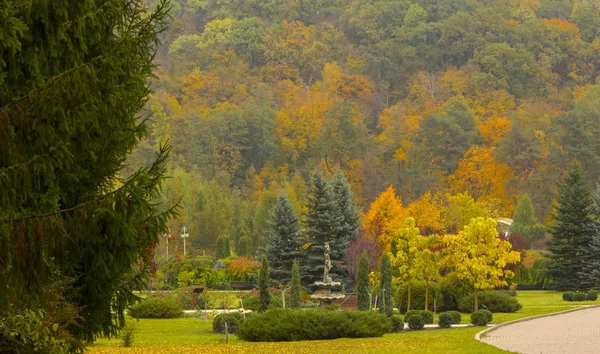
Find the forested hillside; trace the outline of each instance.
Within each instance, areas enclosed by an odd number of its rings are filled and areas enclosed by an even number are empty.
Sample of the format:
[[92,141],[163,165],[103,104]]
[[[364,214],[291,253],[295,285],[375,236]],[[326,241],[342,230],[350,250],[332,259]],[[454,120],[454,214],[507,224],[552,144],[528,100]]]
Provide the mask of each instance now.
[[[529,194],[538,220],[548,220],[559,179],[575,159],[581,163],[591,186],[599,179],[600,161],[600,86],[596,85],[600,62],[600,3],[589,0],[172,0],[171,23],[163,35],[147,110],[154,115],[149,135],[129,159],[132,167],[149,161],[162,142],[168,141],[173,147],[169,168],[170,179],[163,186],[163,198],[172,205],[183,195],[181,216],[170,228],[179,231],[184,223],[188,227],[193,251],[211,250],[219,236],[229,236],[235,245],[244,234],[252,238],[254,247],[258,247],[280,191],[285,191],[297,215],[302,215],[308,179],[316,170],[332,176],[339,168],[346,175],[364,214],[380,193],[393,186],[403,209],[428,211],[430,202],[465,192],[497,217],[511,217],[521,195]],[[421,218],[419,229],[434,228]]]

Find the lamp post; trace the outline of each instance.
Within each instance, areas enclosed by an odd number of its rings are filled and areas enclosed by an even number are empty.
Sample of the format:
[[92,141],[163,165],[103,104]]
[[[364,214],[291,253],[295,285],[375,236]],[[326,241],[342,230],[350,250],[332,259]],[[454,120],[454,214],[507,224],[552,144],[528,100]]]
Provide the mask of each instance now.
[[184,257],[186,257],[186,240],[189,236],[189,234],[186,226],[183,226],[181,233],[181,237],[183,238],[184,244]]
[[166,245],[166,259],[168,262],[169,254],[169,248],[168,248],[170,236],[170,229],[167,229],[168,232],[162,235],[164,237]]

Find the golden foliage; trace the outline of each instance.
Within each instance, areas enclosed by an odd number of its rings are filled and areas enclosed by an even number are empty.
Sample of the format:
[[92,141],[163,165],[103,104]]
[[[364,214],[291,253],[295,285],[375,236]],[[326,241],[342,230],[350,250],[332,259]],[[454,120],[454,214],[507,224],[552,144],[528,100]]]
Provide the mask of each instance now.
[[408,211],[403,207],[400,197],[396,196],[393,186],[391,186],[382,193],[381,193],[371,205],[369,210],[363,218],[364,221],[363,228],[366,232],[367,236],[378,240],[384,251],[389,251],[392,239],[395,238],[398,232],[402,226],[404,221],[408,215]]

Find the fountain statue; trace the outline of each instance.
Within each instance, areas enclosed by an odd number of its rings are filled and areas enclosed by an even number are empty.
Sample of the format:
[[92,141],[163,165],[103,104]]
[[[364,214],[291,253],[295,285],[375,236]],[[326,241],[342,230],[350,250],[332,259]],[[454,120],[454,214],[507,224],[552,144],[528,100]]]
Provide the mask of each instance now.
[[333,287],[337,287],[341,286],[341,282],[334,282],[328,272],[332,269],[332,265],[330,255],[330,247],[327,241],[324,246],[324,270],[323,281],[318,281],[313,284],[317,289],[316,293],[310,296],[313,298],[319,300],[321,306],[333,304],[332,303],[336,300],[344,299],[345,295],[340,293],[334,293],[331,291]]

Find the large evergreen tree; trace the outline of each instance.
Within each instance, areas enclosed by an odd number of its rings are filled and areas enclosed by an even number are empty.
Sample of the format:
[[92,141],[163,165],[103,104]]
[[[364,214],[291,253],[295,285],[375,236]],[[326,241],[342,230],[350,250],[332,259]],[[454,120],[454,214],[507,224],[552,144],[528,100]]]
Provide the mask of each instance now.
[[291,270],[294,259],[302,259],[304,252],[302,248],[304,242],[300,234],[299,221],[294,212],[289,200],[285,194],[281,194],[278,198],[273,210],[269,224],[271,230],[265,234],[264,240],[266,244],[265,250],[271,266],[271,276],[273,280],[277,280],[284,284],[288,283],[291,278]]
[[598,185],[593,196],[593,204],[591,209],[591,213],[594,221],[594,233],[589,245],[585,250],[590,256],[583,266],[583,271],[578,275],[583,279],[585,279],[587,284],[591,287],[596,287],[600,286],[600,185]]
[[364,311],[369,310],[370,305],[369,290],[369,266],[366,251],[364,251],[361,255],[358,267],[357,277],[356,281],[357,303],[357,308]]
[[595,232],[594,221],[591,216],[592,199],[581,167],[574,163],[559,188],[557,199],[557,205],[555,209],[555,223],[551,230],[552,238],[548,243],[548,249],[551,253],[547,271],[548,276],[552,278],[554,287],[562,290],[585,289],[591,284],[582,276],[584,264],[590,261],[590,246]]
[[[155,197],[163,174],[162,163],[166,157],[166,149],[160,149],[154,163],[128,176],[120,176],[127,155],[146,132],[145,120],[138,116],[149,92],[147,81],[154,67],[152,61],[166,14],[165,1],[159,1],[150,14],[140,0],[125,1],[119,0],[37,1],[5,0],[0,2],[0,92],[0,283],[0,313],[23,313],[26,309],[43,310],[76,340],[91,341],[100,335],[115,336],[123,322],[125,308],[137,299],[131,292],[143,285],[152,257],[152,248],[158,241],[158,235],[167,231],[166,221],[171,212],[160,213],[150,200]],[[68,307],[75,312],[69,316],[63,310]],[[61,322],[65,314],[72,322]]]
[[[332,255],[344,254],[339,250],[344,246],[339,244],[337,237],[340,233],[342,219],[332,192],[327,180],[323,177],[321,173],[316,173],[312,177],[308,192],[307,203],[306,228],[307,241],[311,243],[308,252],[308,278],[309,284],[314,282],[323,278],[324,264],[324,243],[329,242]],[[332,261],[340,261],[339,258],[332,257]],[[330,273],[335,273],[333,269]]]
[[339,243],[339,247],[335,247],[331,250],[339,253],[332,253],[332,258],[338,260],[343,260],[345,255],[345,250],[348,246],[350,242],[356,240],[361,225],[360,222],[359,208],[356,204],[352,190],[346,178],[342,172],[338,170],[331,182],[332,193],[341,219],[341,223],[336,236],[336,243]]

